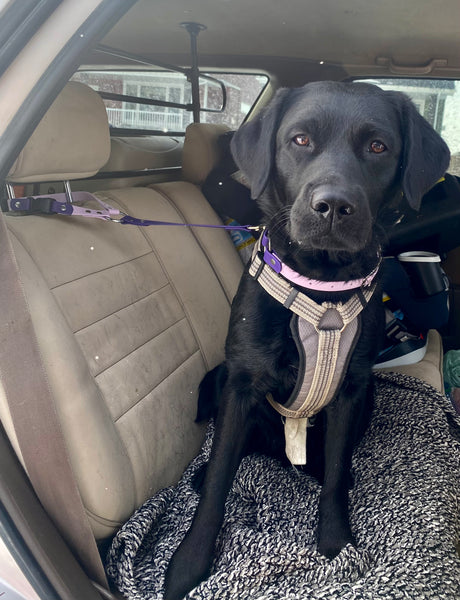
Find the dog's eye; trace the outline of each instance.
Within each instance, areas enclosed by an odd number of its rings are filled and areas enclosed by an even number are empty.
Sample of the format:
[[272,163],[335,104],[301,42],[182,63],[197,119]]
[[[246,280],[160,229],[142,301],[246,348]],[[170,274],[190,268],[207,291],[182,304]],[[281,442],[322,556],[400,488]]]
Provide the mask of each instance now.
[[383,143],[377,140],[376,140],[372,142],[371,143],[369,147],[369,152],[371,152],[377,154],[383,153],[387,148],[386,147]]
[[308,136],[303,134],[299,134],[294,137],[293,140],[296,145],[303,146],[309,146],[310,144],[310,140]]

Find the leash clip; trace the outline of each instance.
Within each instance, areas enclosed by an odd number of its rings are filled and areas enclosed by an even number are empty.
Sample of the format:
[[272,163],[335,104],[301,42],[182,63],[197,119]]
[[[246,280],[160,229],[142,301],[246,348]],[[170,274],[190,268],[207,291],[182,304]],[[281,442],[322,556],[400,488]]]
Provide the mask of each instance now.
[[110,221],[114,223],[122,223],[124,218],[129,215],[126,213],[122,211],[119,211],[120,218],[113,218],[112,216],[108,216],[107,215],[106,220]]

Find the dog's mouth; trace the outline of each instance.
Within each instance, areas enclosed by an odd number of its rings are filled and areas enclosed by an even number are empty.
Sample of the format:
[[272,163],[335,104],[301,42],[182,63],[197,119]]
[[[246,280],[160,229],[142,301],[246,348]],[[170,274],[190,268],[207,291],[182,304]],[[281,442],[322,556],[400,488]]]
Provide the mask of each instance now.
[[381,251],[381,247],[376,239],[372,238],[367,246],[357,252],[349,249],[340,248],[336,249],[326,248],[308,249],[294,241],[288,242],[288,250],[284,256],[286,263],[298,272],[312,278],[324,281],[329,281],[357,279],[366,275],[374,269]]
[[288,234],[289,241],[303,251],[322,251],[354,253],[359,252],[370,244],[372,236],[372,227],[361,224],[348,222],[346,223],[334,223],[332,219],[321,223],[314,222],[303,225],[296,222],[289,223]]

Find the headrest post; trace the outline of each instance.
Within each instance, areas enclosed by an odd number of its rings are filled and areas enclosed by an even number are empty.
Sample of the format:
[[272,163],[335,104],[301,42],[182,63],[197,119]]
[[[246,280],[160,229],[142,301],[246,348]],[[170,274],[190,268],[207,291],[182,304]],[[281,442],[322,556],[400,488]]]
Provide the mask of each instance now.
[[71,189],[69,180],[65,180],[63,183],[64,185],[64,190],[66,197],[67,202],[72,204],[73,202],[72,191]]
[[15,192],[14,187],[11,183],[7,182],[5,184],[6,186],[6,190],[9,201],[15,198]]

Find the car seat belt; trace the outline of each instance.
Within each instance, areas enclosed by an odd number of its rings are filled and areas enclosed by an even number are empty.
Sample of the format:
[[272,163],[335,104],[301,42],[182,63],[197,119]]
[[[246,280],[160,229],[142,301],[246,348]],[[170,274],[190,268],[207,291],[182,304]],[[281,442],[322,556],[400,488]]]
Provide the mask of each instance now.
[[29,309],[3,214],[0,209],[0,380],[3,385],[13,424],[27,473],[39,499],[93,581],[108,589],[107,579],[94,536],[73,473],[51,390],[48,383]]

